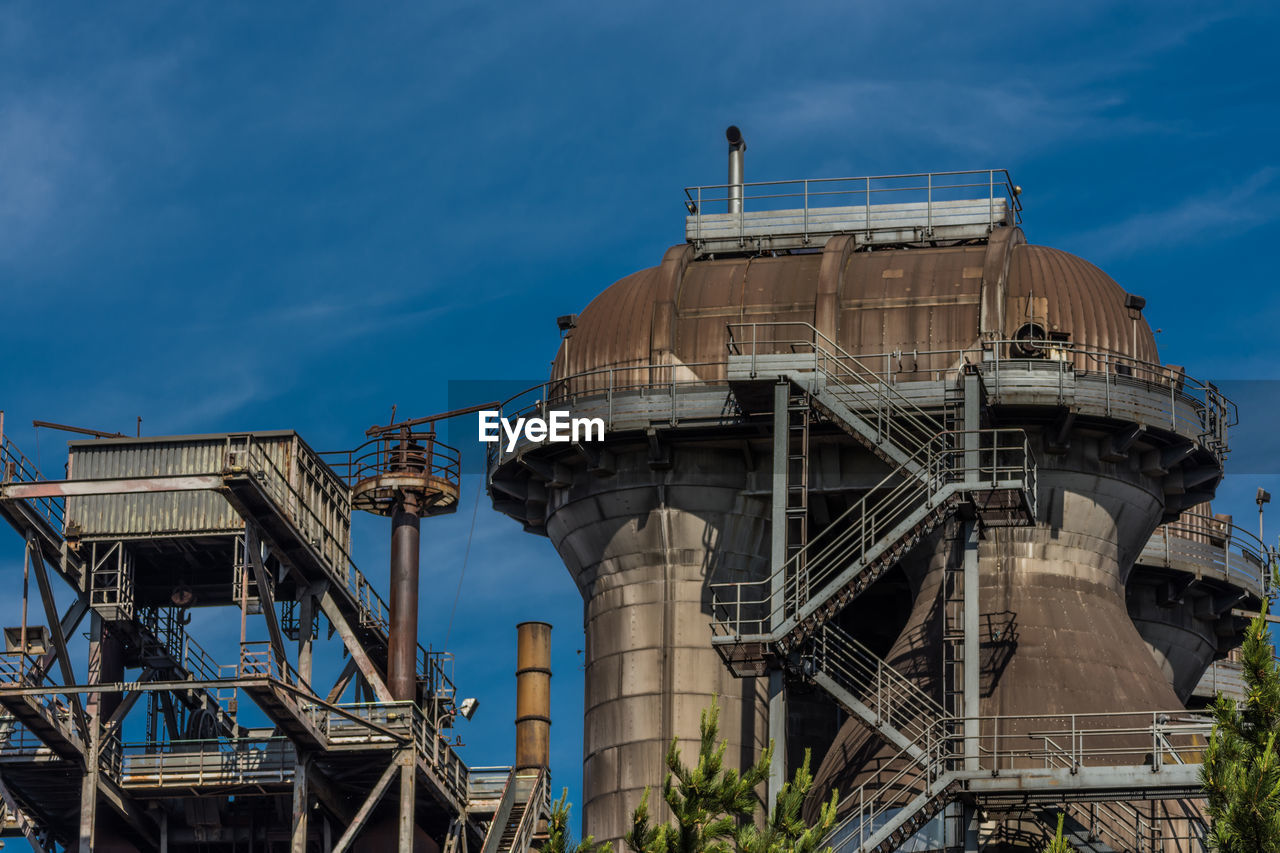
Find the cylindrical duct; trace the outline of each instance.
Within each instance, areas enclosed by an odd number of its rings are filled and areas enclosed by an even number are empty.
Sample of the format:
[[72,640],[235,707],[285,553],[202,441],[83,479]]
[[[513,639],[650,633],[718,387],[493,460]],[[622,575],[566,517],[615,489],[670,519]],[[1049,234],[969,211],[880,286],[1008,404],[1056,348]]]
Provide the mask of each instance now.
[[550,647],[552,625],[544,622],[528,621],[517,625],[517,680],[515,769],[545,768],[549,763],[551,654]]
[[398,505],[392,516],[391,562],[390,569],[390,633],[388,647],[388,686],[393,698],[398,701],[413,701],[416,697],[416,669],[420,536],[420,520],[417,503],[411,505]]
[[731,125],[725,131],[729,147],[728,172],[728,213],[741,213],[743,203],[744,159],[746,144],[740,130],[737,126]]

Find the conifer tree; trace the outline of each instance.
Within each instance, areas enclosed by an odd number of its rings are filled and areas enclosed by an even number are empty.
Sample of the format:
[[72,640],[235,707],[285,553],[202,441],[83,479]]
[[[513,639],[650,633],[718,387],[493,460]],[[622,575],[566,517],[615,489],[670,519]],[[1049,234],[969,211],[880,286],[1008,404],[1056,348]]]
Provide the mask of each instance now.
[[812,786],[808,755],[792,782],[785,784],[763,832],[752,823],[759,804],[755,789],[767,779],[774,747],[771,742],[756,764],[742,772],[723,766],[727,742],[718,741],[718,704],[716,700],[701,716],[699,753],[695,765],[689,766],[683,762],[676,738],[666,753],[667,774],[661,793],[671,812],[671,822],[655,825],[651,820],[648,789],[633,815],[633,825],[625,840],[634,853],[816,853],[819,842],[835,821],[835,796],[823,807],[821,819],[813,828],[806,825],[800,816],[804,798]]
[[568,788],[562,790],[562,796],[553,804],[547,828],[547,838],[540,849],[540,853],[612,853],[613,849],[611,842],[596,844],[593,836],[588,836],[575,845],[572,840],[569,824],[571,806],[567,802]]
[[1268,602],[1264,601],[1261,614],[1251,622],[1242,648],[1243,676],[1247,691],[1243,706],[1220,694],[1213,705],[1214,727],[1205,755],[1200,777],[1207,796],[1209,821],[1208,847],[1219,853],[1277,853],[1280,849],[1280,759],[1276,735],[1280,732],[1280,675],[1268,633]]

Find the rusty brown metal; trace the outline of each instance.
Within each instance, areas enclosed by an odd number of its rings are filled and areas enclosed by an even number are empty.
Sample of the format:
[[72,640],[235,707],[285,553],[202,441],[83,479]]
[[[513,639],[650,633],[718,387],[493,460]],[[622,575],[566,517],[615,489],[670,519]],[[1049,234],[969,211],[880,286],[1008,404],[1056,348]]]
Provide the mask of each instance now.
[[528,621],[517,625],[517,688],[515,769],[546,768],[549,764],[551,651],[550,647],[552,626],[546,622]]
[[[1118,352],[1144,361],[1158,361],[1155,340],[1144,318],[1126,307],[1126,292],[1101,269],[1064,251],[1027,244],[1020,229],[1010,228],[984,245],[853,252],[847,240],[830,240],[822,252],[771,257],[737,257],[689,262],[686,244],[671,248],[661,265],[626,276],[595,298],[580,314],[576,326],[566,334],[552,372],[553,380],[590,371],[605,372],[574,380],[574,391],[604,388],[611,368],[616,384],[629,368],[658,363],[692,365],[686,378],[722,379],[728,323],[801,321],[815,325],[853,355],[972,349],[984,338],[1011,337],[1025,323],[1039,317],[1049,331],[1083,348]],[[909,372],[944,369],[955,356],[941,355],[906,359]]]
[[420,511],[416,500],[410,497],[396,506],[392,516],[390,579],[390,626],[388,646],[388,688],[396,701],[410,701],[416,698],[417,672],[416,668],[420,542]]

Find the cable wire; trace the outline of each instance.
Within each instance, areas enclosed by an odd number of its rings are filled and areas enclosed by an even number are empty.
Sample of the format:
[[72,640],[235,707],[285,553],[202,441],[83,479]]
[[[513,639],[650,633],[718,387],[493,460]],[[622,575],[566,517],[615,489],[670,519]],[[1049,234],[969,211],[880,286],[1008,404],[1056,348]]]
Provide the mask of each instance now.
[[457,587],[443,646],[446,651],[449,647],[449,642],[459,601],[475,528],[481,489],[477,487],[475,499],[473,503],[473,510],[467,542],[465,549]]

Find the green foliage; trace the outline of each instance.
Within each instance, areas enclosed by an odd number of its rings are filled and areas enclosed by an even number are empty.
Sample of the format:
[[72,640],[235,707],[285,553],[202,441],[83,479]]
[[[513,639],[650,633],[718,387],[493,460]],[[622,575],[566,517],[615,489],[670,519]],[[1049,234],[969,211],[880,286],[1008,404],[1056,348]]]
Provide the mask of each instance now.
[[[673,739],[666,756],[667,774],[661,794],[672,815],[670,823],[653,824],[650,813],[648,789],[633,815],[633,825],[625,840],[634,853],[814,853],[835,818],[835,793],[830,803],[824,805],[819,823],[810,828],[800,816],[805,796],[813,785],[808,755],[792,781],[781,789],[775,808],[763,832],[754,827],[753,818],[760,803],[754,789],[767,779],[774,747],[772,742],[756,764],[742,772],[723,766],[727,742],[718,742],[719,703],[715,701],[701,716],[699,753],[695,764],[689,767],[682,759],[677,740]],[[830,853],[829,847],[818,853]]]
[[[806,750],[802,766],[796,770],[794,778],[784,784],[778,795],[773,811],[763,832],[753,824],[748,824],[739,831],[737,845],[740,853],[816,853],[820,842],[834,826],[836,815],[837,793],[833,791],[830,800],[824,803],[817,823],[810,827],[802,818],[803,804],[814,782],[810,769],[810,752]],[[822,849],[822,853],[828,853],[832,849],[828,846]]]
[[1043,853],[1074,853],[1074,848],[1065,840],[1064,833],[1064,825],[1065,815],[1059,812],[1055,837],[1050,842],[1048,846],[1044,849]]
[[548,825],[548,837],[540,849],[540,853],[612,853],[613,848],[611,843],[596,844],[592,836],[587,837],[575,845],[572,841],[569,825],[570,806],[567,802],[568,788],[562,790],[562,796],[553,804]]
[[1280,731],[1280,676],[1268,636],[1267,605],[1264,601],[1262,614],[1249,625],[1242,651],[1243,675],[1248,693],[1242,708],[1232,699],[1219,694],[1213,706],[1214,730],[1204,756],[1201,778],[1207,796],[1210,825],[1208,840],[1210,849],[1222,853],[1258,853],[1262,851],[1280,851],[1280,758],[1277,754],[1277,735]]

